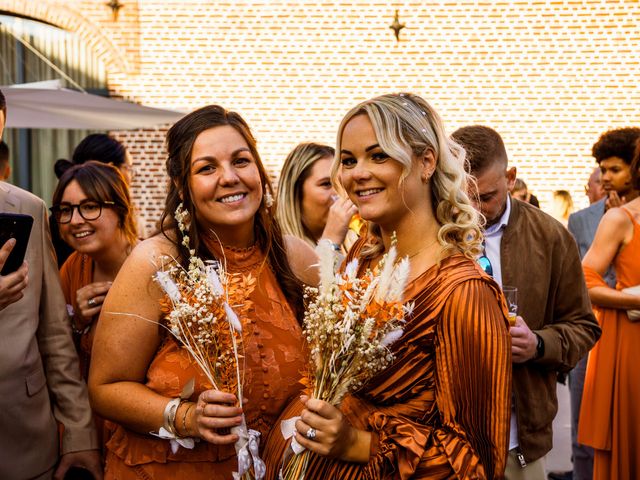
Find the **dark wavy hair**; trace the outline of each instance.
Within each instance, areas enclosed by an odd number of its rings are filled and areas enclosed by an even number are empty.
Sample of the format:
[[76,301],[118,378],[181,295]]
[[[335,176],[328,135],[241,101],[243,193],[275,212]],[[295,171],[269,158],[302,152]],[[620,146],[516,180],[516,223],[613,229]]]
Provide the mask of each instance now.
[[596,143],[592,146],[592,155],[598,163],[606,159],[613,157],[621,158],[628,166],[632,161],[637,140],[640,139],[640,128],[632,127],[626,127],[607,131],[602,134]]
[[[160,223],[160,229],[164,236],[176,246],[178,253],[178,260],[186,269],[189,259],[189,250],[182,244],[174,214],[178,206],[181,202],[192,220],[196,218],[196,208],[192,199],[189,182],[191,170],[191,158],[193,147],[197,137],[206,130],[221,126],[231,126],[244,138],[257,165],[261,182],[265,190],[273,196],[273,190],[269,177],[257,151],[256,141],[248,125],[238,113],[229,111],[218,105],[211,105],[199,109],[185,116],[171,127],[167,133],[166,144],[168,154],[166,169],[170,180],[164,209]],[[302,284],[292,271],[288,261],[281,227],[275,218],[273,209],[265,207],[264,199],[255,215],[254,232],[258,244],[263,251],[296,317],[301,320],[303,312]],[[204,260],[214,259],[215,255],[206,246],[196,221],[190,221],[188,234],[191,248],[195,250],[197,255]]]
[[99,202],[111,201],[115,204],[111,207],[119,217],[119,225],[131,247],[137,243],[137,227],[129,190],[124,178],[116,167],[95,161],[90,161],[82,164],[73,166],[65,171],[59,181],[54,192],[52,202],[54,206],[60,205],[65,190],[70,183],[75,180],[89,199]]

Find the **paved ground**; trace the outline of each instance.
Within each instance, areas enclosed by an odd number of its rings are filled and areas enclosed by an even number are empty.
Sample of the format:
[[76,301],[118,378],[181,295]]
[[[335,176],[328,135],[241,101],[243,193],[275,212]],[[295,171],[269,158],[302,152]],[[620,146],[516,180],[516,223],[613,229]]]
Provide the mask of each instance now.
[[557,383],[557,390],[559,409],[553,424],[553,449],[546,455],[546,471],[564,471],[571,470],[572,466],[571,459],[571,433],[569,392],[567,386]]

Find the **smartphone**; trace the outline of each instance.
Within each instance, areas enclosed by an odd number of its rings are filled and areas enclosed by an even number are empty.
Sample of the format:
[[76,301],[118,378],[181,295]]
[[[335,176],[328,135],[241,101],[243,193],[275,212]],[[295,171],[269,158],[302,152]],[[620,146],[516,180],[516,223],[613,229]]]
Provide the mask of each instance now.
[[26,252],[33,223],[33,217],[29,215],[9,213],[0,213],[0,248],[11,238],[15,238],[16,243],[0,272],[0,275],[5,276],[17,270],[23,263]]

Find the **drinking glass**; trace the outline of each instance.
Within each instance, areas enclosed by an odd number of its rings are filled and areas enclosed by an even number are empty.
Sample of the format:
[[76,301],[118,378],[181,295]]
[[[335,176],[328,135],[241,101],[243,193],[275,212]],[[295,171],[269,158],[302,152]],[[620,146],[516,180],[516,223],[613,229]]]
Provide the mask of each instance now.
[[517,287],[509,286],[504,286],[502,288],[506,301],[508,309],[508,318],[510,326],[514,326],[516,322],[516,317],[518,312],[517,297],[518,290]]

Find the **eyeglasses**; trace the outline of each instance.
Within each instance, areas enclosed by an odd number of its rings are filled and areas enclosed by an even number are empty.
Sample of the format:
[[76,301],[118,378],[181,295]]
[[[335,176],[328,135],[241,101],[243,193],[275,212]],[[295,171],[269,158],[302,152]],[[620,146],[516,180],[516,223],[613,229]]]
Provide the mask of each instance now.
[[493,277],[493,269],[491,263],[489,259],[486,255],[483,255],[477,258],[477,262],[482,270],[487,274],[492,277]]
[[62,203],[58,205],[54,205],[50,209],[59,224],[65,224],[71,222],[73,215],[74,209],[77,209],[81,217],[85,220],[90,221],[98,219],[101,215],[103,206],[110,206],[115,204],[115,202],[111,201],[98,202],[93,200],[84,200],[78,204]]

